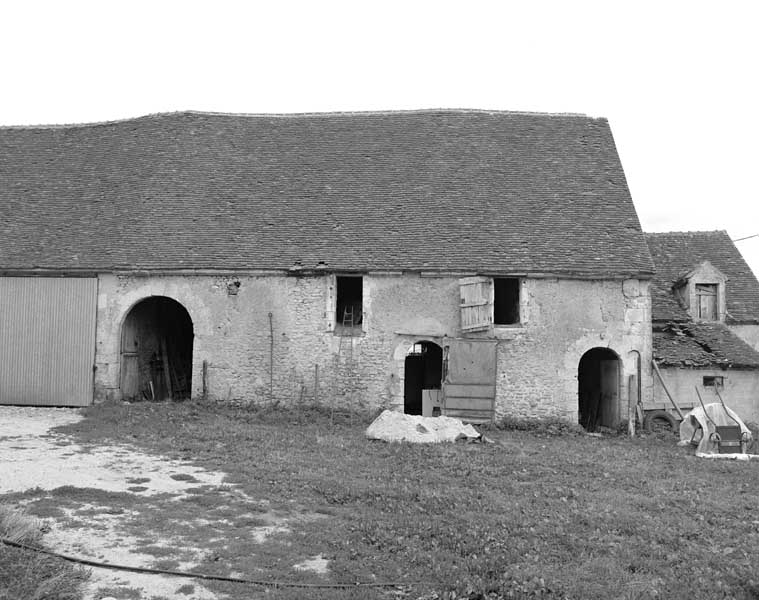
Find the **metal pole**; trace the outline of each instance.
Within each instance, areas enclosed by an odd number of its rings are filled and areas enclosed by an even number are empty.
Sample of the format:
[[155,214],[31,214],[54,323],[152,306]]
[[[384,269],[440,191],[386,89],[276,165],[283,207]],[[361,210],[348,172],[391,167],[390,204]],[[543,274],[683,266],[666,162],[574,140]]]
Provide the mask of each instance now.
[[273,404],[273,367],[274,369],[273,360],[274,343],[273,328],[273,316],[272,311],[268,313],[270,328],[270,382],[269,399],[270,405]]
[[314,401],[315,405],[318,405],[319,399],[319,366],[320,365],[316,364],[314,374]]

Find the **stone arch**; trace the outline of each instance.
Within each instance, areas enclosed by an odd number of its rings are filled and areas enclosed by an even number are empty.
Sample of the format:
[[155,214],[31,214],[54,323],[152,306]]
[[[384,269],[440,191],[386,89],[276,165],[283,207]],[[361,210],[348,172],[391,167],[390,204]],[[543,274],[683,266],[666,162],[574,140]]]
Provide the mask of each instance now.
[[416,342],[410,347],[404,360],[404,410],[406,414],[433,416],[434,411],[433,405],[438,404],[438,395],[431,391],[442,389],[443,363],[443,348],[435,342],[425,340]]
[[189,398],[192,390],[192,375],[194,332],[194,322],[184,305],[171,297],[160,295],[151,295],[142,298],[131,305],[122,318],[120,333],[120,394],[124,400],[147,399],[155,400],[170,399],[179,400]]
[[595,431],[599,426],[608,427],[614,427],[620,420],[620,403],[622,375],[622,362],[620,356],[613,350],[608,347],[596,346],[584,352],[577,364],[577,379],[578,421],[587,431]]
[[416,344],[434,344],[442,349],[441,340],[433,337],[426,336],[417,338],[408,338],[401,340],[394,350],[393,355],[394,370],[393,377],[396,380],[393,386],[392,399],[392,404],[393,408],[402,412],[405,410],[406,365],[406,360],[408,355]]

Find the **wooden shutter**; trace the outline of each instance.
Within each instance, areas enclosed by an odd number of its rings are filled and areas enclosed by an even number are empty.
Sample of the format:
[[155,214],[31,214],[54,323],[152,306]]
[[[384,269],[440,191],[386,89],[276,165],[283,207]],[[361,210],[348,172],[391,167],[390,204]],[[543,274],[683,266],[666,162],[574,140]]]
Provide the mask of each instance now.
[[481,423],[492,421],[494,414],[496,379],[496,352],[497,342],[493,340],[471,339],[446,340],[445,359],[445,379],[443,385],[443,414],[461,419],[468,422]]
[[698,315],[700,319],[717,320],[717,285],[713,284],[696,284],[696,291],[698,302]]
[[485,277],[467,277],[459,280],[460,291],[461,327],[463,332],[481,331],[489,328],[492,323],[493,311],[492,279]]

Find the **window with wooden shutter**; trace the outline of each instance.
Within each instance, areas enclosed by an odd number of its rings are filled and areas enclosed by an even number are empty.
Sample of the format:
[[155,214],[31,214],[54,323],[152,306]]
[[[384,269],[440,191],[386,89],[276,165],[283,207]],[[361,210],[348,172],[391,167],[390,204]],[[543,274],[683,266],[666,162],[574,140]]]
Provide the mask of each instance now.
[[492,323],[493,307],[492,279],[487,277],[467,277],[459,280],[460,290],[461,327],[463,332],[479,331],[488,329]]

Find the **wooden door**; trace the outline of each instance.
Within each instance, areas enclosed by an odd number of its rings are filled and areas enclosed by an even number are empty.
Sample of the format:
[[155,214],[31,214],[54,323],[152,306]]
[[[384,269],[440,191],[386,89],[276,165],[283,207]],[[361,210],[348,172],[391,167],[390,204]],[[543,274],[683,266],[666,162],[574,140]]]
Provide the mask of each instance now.
[[457,339],[445,340],[444,357],[443,414],[474,423],[482,423],[492,421],[494,414],[496,379],[496,348],[497,344],[495,340]]
[[601,398],[599,407],[600,413],[598,420],[599,424],[606,427],[613,427],[618,422],[619,410],[619,360],[600,360],[600,394]]

